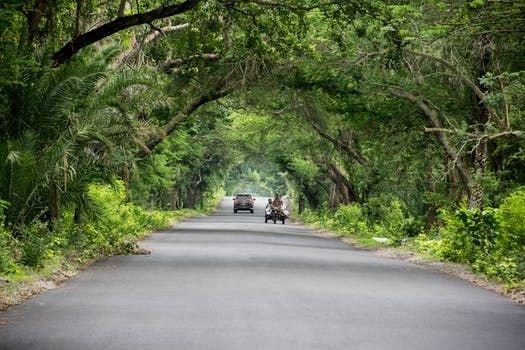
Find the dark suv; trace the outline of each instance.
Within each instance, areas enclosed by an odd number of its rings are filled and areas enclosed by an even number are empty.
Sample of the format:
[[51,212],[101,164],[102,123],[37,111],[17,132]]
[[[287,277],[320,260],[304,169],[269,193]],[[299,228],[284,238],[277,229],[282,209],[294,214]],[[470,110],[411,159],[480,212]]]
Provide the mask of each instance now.
[[252,213],[254,213],[254,204],[255,198],[253,198],[251,194],[248,194],[245,193],[241,194],[237,194],[233,199],[233,209],[235,214],[239,210],[247,210],[251,212]]

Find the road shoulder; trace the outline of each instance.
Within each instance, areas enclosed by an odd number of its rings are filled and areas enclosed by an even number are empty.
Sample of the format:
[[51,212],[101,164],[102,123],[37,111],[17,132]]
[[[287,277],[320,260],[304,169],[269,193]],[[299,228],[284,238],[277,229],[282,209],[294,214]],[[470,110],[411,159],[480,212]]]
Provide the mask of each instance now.
[[343,235],[303,223],[295,218],[292,223],[299,225],[309,227],[316,236],[338,240],[355,248],[368,251],[384,258],[399,260],[410,263],[431,271],[452,275],[479,287],[489,290],[504,296],[517,303],[525,305],[525,289],[507,289],[505,285],[480,274],[474,273],[468,265],[444,261],[440,261],[403,247],[390,247],[378,245],[376,246],[366,245],[359,242],[354,237],[347,235]]

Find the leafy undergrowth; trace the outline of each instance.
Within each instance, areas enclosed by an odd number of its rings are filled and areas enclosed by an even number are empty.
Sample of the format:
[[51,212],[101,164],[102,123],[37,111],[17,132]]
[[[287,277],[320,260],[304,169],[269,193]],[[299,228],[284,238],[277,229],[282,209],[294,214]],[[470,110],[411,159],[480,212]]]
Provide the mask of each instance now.
[[[300,220],[319,229],[326,230],[348,242],[363,248],[377,249],[389,257],[396,257],[419,263],[427,262],[436,266],[441,266],[441,270],[455,274],[470,281],[500,292],[520,302],[525,302],[525,190],[517,190],[506,198],[498,208],[486,208],[482,210],[461,208],[454,211],[441,211],[440,216],[440,225],[427,231],[407,213],[400,201],[394,200],[371,212],[368,204],[362,205],[357,204],[340,206],[336,211],[307,211],[300,215]],[[447,266],[435,262],[447,262]]]
[[128,254],[140,254],[149,253],[138,247],[137,242],[153,231],[168,227],[176,222],[189,217],[200,215],[214,209],[212,203],[202,210],[185,209],[174,211],[148,211],[139,206],[125,201],[123,185],[118,182],[116,186],[92,185],[88,191],[91,207],[91,214],[79,223],[74,223],[72,212],[67,212],[50,228],[46,223],[36,222],[20,229],[20,233],[14,236],[4,227],[0,225],[0,311],[43,290],[56,286],[93,262],[109,255]]

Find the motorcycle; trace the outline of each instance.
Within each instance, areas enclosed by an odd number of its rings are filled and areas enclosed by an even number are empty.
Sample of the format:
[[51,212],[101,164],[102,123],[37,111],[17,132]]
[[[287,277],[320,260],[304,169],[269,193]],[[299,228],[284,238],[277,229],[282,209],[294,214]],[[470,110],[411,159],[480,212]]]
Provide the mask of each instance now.
[[282,224],[285,224],[285,222],[289,215],[289,213],[287,209],[280,210],[276,208],[266,208],[265,213],[265,223],[268,223],[268,220],[273,221],[274,225],[277,221],[281,221]]

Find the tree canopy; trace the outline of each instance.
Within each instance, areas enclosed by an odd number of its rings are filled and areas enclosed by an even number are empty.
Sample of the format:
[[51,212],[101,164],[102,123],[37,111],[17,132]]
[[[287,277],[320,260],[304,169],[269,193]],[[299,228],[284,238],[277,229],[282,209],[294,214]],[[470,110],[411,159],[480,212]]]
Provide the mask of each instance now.
[[262,194],[287,193],[300,211],[337,210],[340,206],[359,205],[370,220],[383,220],[391,205],[413,219],[404,233],[409,236],[443,224],[438,212],[455,209],[482,210],[501,205],[525,184],[524,110],[525,100],[524,3],[518,2],[475,0],[390,1],[362,0],[201,0],[169,1],[147,0],[5,0],[0,6],[0,193],[4,224],[15,235],[36,220],[52,224],[71,211],[79,224],[87,213],[91,185],[123,183],[128,201],[150,208],[176,209],[201,206],[216,193],[249,190]]

